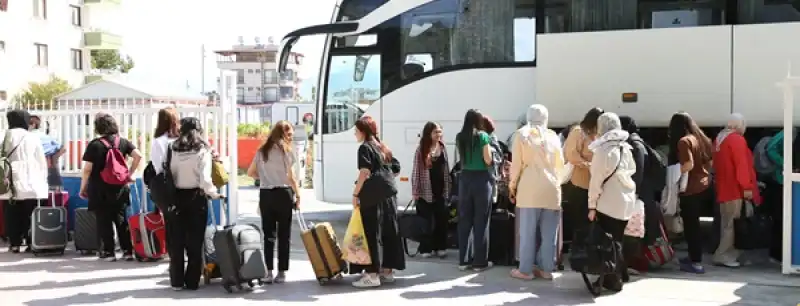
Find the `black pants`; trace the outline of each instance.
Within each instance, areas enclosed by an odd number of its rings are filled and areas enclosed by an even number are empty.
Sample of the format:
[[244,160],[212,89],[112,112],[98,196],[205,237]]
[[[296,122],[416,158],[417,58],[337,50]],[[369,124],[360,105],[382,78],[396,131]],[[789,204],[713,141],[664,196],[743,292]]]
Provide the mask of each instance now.
[[433,231],[430,237],[420,243],[419,250],[420,253],[429,253],[439,251],[443,251],[447,249],[447,229],[449,218],[449,210],[443,199],[436,199],[433,203],[429,203],[423,200],[417,200],[416,205],[417,214],[431,221],[433,227]]
[[17,247],[22,246],[24,240],[30,246],[30,236],[31,216],[34,208],[37,206],[38,200],[3,200],[4,210],[5,233],[12,247]]
[[[588,224],[588,190],[574,185],[571,183],[567,183],[562,186],[563,202],[563,233],[565,240],[572,240],[575,232],[586,227]],[[569,247],[565,246],[561,252],[568,252]]]
[[290,244],[291,233],[292,211],[295,207],[293,191],[289,187],[285,188],[261,189],[259,197],[259,205],[262,221],[262,228],[265,234],[264,245],[264,256],[268,271],[274,270],[274,257],[275,243],[277,238],[278,250],[278,271],[287,271],[289,268]]
[[[171,287],[184,287],[188,289],[198,289],[203,267],[203,246],[208,217],[208,199],[200,189],[178,189],[176,196],[182,203],[174,210],[166,213],[166,225],[169,236],[167,244],[170,258],[169,269]],[[184,252],[188,260],[184,268]]]
[[401,237],[399,236],[397,224],[397,211],[396,198],[392,197],[378,203],[362,203],[359,209],[361,213],[364,230],[372,261],[371,265],[360,265],[350,264],[350,273],[355,274],[363,272],[372,273],[379,273],[381,268],[386,269],[401,270],[405,270],[405,255]]
[[701,263],[703,254],[703,236],[700,225],[700,215],[705,207],[713,204],[714,199],[712,189],[707,189],[697,194],[687,195],[681,195],[679,204],[680,208],[680,215],[683,221],[684,233],[684,237],[687,243],[688,248],[689,258],[693,263]]
[[617,254],[617,273],[612,275],[606,275],[603,280],[604,284],[603,285],[609,288],[621,289],[623,280],[627,280],[627,265],[623,253],[625,252],[623,248],[624,230],[628,221],[616,219],[599,212],[597,212],[596,217],[598,223],[601,229],[612,236],[612,239],[617,246],[619,251]]
[[126,211],[129,204],[118,202],[110,202],[96,208],[95,211],[98,234],[101,241],[101,247],[104,253],[114,253],[115,247],[114,234],[115,228],[120,247],[123,252],[132,252],[133,249],[130,234],[129,225],[126,216]]
[[766,182],[766,186],[764,192],[764,202],[773,221],[771,232],[769,253],[770,257],[778,261],[782,261],[783,245],[783,209],[784,205],[783,200],[783,185],[770,180]]

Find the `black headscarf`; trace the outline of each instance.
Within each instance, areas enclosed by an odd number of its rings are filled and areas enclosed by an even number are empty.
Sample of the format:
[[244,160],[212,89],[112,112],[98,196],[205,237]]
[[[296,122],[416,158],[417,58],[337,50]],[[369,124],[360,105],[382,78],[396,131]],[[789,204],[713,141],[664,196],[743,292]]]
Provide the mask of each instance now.
[[23,110],[12,110],[7,113],[6,118],[7,116],[8,125],[9,129],[19,128],[27,130],[29,129],[30,115],[27,111]]
[[635,121],[632,117],[628,116],[620,116],[619,118],[620,120],[622,129],[626,131],[631,134],[638,133],[639,129]]

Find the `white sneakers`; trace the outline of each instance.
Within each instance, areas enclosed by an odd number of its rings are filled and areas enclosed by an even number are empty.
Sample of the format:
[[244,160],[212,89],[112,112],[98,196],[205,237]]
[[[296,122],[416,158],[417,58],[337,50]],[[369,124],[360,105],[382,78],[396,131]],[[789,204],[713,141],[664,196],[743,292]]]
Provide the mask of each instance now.
[[382,283],[387,283],[387,284],[395,282],[395,278],[393,273],[384,273],[378,274],[364,273],[361,278],[351,284],[357,288],[372,288],[381,286]]
[[366,273],[365,272],[360,279],[352,283],[353,286],[357,288],[372,288],[381,286],[381,282],[380,277],[376,274]]

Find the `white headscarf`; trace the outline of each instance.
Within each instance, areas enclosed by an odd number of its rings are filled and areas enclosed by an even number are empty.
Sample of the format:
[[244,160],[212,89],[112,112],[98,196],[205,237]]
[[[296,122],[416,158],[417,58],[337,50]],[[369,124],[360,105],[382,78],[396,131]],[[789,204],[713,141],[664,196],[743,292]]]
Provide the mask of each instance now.
[[542,145],[545,150],[547,156],[550,160],[556,151],[557,152],[561,150],[560,146],[556,140],[552,139],[548,129],[548,124],[549,114],[548,110],[544,105],[538,104],[534,104],[529,107],[526,115],[527,125],[521,129],[523,139],[532,136],[531,130],[535,130],[537,135],[542,140]]
[[726,128],[717,135],[716,140],[715,150],[719,151],[722,143],[726,137],[735,132],[743,135],[746,129],[746,125],[744,117],[739,113],[734,113],[730,115]]
[[613,145],[618,145],[629,146],[625,142],[628,138],[630,134],[626,131],[622,129],[622,125],[618,115],[612,112],[606,112],[598,118],[598,135],[601,135],[589,145],[589,149],[593,151],[608,144]]

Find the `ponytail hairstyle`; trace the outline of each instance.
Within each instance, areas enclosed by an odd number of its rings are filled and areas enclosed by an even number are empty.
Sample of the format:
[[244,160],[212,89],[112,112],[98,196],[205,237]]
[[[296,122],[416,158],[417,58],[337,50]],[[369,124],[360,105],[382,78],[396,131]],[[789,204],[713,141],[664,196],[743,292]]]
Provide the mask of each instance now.
[[356,120],[355,126],[364,136],[364,141],[369,142],[376,146],[380,150],[382,157],[385,162],[391,162],[393,157],[392,156],[392,151],[386,145],[382,143],[378,136],[377,128],[377,124],[371,116],[364,116],[357,121]]

